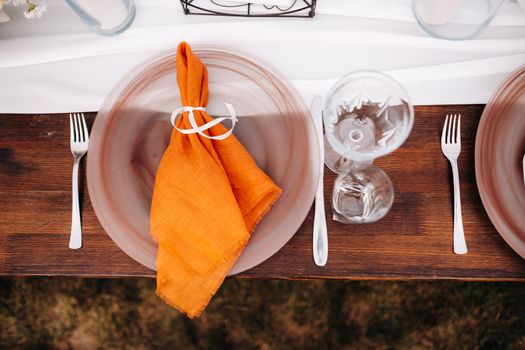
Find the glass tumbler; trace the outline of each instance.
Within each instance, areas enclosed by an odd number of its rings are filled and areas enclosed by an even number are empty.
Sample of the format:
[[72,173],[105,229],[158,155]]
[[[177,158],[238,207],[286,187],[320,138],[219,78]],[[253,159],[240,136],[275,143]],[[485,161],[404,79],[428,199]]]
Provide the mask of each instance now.
[[91,31],[103,36],[111,36],[119,34],[126,30],[134,21],[136,9],[134,0],[65,0],[84,22]]
[[495,16],[505,0],[412,0],[412,8],[415,18],[423,29],[431,35],[435,37],[452,40],[460,40],[473,38],[479,35],[489,24]]
[[323,118],[325,129],[325,163],[333,171],[339,174],[334,185],[332,205],[335,220],[345,223],[365,223],[377,221],[385,216],[392,206],[394,195],[392,182],[383,170],[372,164],[375,159],[390,153],[399,147],[407,138],[412,128],[414,116],[413,108],[407,93],[397,81],[383,73],[372,71],[359,71],[341,78],[331,89],[325,99]]

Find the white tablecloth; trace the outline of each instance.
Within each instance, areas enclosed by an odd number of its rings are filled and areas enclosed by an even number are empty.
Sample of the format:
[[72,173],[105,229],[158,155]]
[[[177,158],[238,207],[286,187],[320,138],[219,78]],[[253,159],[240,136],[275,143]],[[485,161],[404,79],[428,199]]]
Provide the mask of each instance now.
[[295,84],[307,102],[316,94],[324,95],[338,77],[355,70],[372,69],[387,72],[399,80],[407,89],[415,104],[485,103],[496,88],[511,72],[525,63],[525,15],[515,2],[507,2],[486,32],[476,40],[460,41],[447,41],[429,37],[414,20],[408,0],[318,0],[315,19],[270,19],[185,16],[178,0],[137,0],[137,17],[130,29],[117,37],[100,37],[87,30],[80,18],[61,0],[48,0],[48,11],[42,19],[31,21],[24,19],[20,12],[9,11],[13,21],[0,24],[0,113],[50,113],[97,110],[114,84],[136,64],[157,52],[176,47],[182,39],[192,44],[214,44],[236,48],[265,61],[279,70]]

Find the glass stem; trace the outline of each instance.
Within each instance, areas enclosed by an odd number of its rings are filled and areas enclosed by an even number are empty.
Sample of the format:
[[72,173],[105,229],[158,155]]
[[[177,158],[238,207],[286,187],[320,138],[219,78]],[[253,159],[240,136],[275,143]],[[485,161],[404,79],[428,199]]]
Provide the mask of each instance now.
[[341,163],[345,165],[348,169],[362,170],[372,165],[373,164],[373,160],[365,161],[353,161],[349,159],[343,158],[342,157]]

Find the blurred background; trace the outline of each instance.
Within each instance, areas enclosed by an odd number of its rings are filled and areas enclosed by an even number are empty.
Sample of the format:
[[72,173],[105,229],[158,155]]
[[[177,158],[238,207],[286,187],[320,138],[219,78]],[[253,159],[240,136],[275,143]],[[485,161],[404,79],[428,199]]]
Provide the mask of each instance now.
[[92,279],[39,277],[35,278],[0,278],[0,347],[7,349],[142,349],[159,348],[182,349],[377,349],[403,348],[420,349],[525,349],[525,283],[487,283],[444,281],[423,282],[365,281],[342,281],[318,280],[312,281],[227,279],[202,316],[191,321],[165,304],[155,296],[155,279]]

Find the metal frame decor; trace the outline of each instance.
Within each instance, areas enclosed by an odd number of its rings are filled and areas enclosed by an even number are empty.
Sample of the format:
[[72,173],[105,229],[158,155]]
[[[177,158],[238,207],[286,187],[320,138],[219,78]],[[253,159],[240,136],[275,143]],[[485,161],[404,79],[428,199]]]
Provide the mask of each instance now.
[[284,6],[258,4],[246,2],[247,3],[236,3],[226,0],[180,0],[183,10],[186,15],[194,15],[229,16],[246,17],[287,17],[310,18],[315,15],[316,0],[294,0],[290,6],[282,7]]

